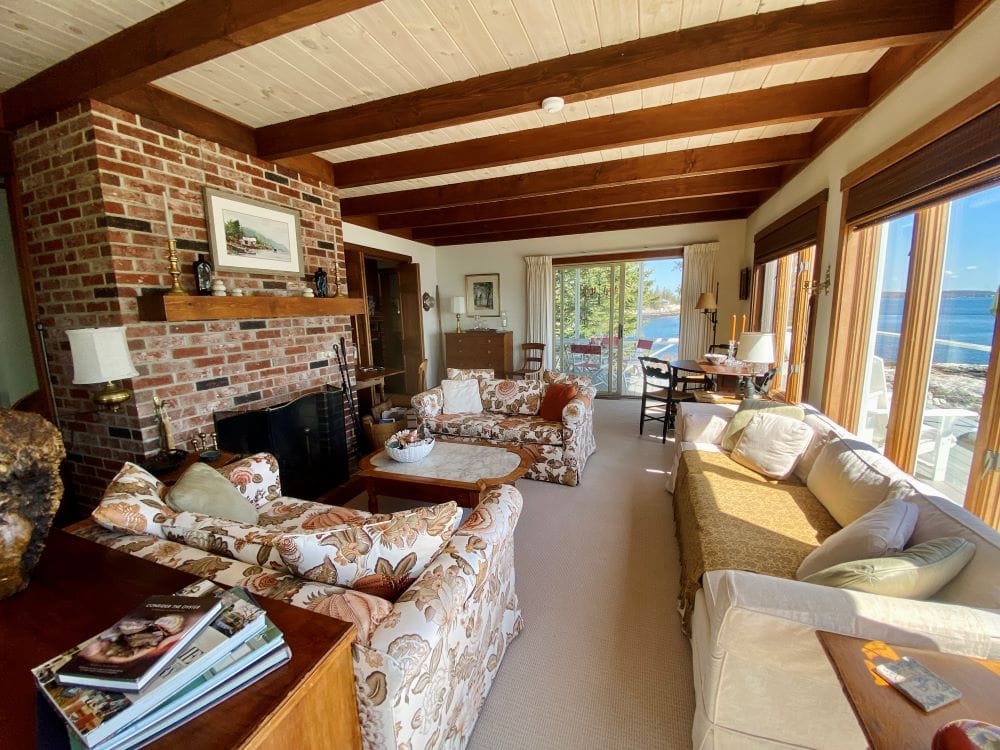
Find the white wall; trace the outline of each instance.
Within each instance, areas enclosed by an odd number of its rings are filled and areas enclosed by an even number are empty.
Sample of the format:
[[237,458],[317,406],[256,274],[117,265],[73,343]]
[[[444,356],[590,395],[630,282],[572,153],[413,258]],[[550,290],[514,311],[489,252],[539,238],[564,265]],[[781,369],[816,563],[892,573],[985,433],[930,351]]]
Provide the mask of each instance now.
[[26,318],[23,303],[9,217],[6,191],[0,189],[0,352],[4,353],[0,359],[0,405],[9,405],[38,388]]
[[[833,277],[839,244],[839,220],[842,204],[841,179],[846,175],[1000,75],[1000,2],[994,2],[933,57],[862,118],[751,216],[747,221],[744,265],[752,264],[754,234],[792,208],[824,188],[829,188],[829,201],[824,238],[824,254],[820,269],[821,277],[829,264]],[[833,299],[832,293],[818,297],[816,336],[812,366],[813,375],[808,396],[809,403],[820,405]]]
[[[724,324],[731,314],[743,311],[743,303],[737,302],[739,269],[745,265],[743,255],[746,232],[744,220],[649,228],[468,245],[444,246],[437,248],[438,282],[442,299],[445,303],[444,331],[454,331],[455,321],[447,301],[453,296],[464,296],[466,274],[500,273],[500,307],[508,312],[508,328],[514,332],[514,367],[521,366],[519,345],[525,341],[526,311],[524,257],[533,255],[570,256],[585,256],[589,254],[675,248],[696,243],[719,241],[720,245],[716,277],[720,280],[719,340],[724,338]],[[483,321],[489,327],[499,327],[499,319],[489,318]],[[470,322],[462,328],[472,327]]]
[[[369,247],[411,256],[413,262],[420,265],[421,292],[427,292],[433,297],[435,293],[435,286],[438,282],[436,248],[426,244],[409,240],[375,230],[344,222],[343,227],[344,241]],[[427,382],[431,385],[436,384],[443,374],[440,352],[441,352],[437,310],[423,311],[424,351],[428,361]]]

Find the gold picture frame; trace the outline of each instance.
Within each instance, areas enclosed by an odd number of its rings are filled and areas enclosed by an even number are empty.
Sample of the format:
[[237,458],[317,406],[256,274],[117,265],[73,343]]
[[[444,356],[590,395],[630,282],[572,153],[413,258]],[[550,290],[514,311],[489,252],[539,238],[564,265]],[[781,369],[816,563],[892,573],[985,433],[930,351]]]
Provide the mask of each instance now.
[[466,284],[466,315],[471,317],[478,315],[482,317],[499,317],[501,309],[500,298],[500,273],[491,274],[471,274],[465,276]]

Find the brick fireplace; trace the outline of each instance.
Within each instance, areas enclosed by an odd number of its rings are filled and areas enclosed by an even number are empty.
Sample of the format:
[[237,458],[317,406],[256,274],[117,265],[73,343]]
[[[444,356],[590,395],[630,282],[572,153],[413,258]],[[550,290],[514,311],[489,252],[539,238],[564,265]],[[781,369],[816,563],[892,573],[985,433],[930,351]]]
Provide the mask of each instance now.
[[[211,432],[213,411],[272,405],[341,380],[330,353],[341,336],[351,341],[350,317],[330,316],[190,321],[173,323],[140,321],[137,296],[170,287],[163,195],[167,196],[186,292],[195,293],[191,266],[199,253],[210,253],[202,192],[205,185],[299,211],[305,274],[294,276],[220,271],[217,276],[252,293],[282,293],[290,281],[300,285],[320,266],[333,277],[334,263],[344,270],[339,198],[334,185],[104,104],[90,101],[23,128],[16,136],[15,149],[31,271],[49,355],[53,393],[66,442],[72,490],[85,508],[93,505],[124,460],[139,460],[160,450],[153,405],[154,394],[167,401],[175,435],[181,446],[201,431]],[[72,386],[72,365],[65,330],[79,327],[125,325],[131,353],[139,375],[126,384],[135,396],[119,413],[94,412],[91,386]]]

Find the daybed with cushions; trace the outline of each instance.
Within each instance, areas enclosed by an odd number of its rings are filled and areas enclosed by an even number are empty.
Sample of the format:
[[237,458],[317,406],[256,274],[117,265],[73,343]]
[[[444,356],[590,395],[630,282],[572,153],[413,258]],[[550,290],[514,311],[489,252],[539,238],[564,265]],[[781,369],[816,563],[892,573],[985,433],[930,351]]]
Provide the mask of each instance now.
[[[696,694],[694,748],[798,747],[862,748],[868,745],[839,681],[815,634],[819,630],[981,658],[1000,659],[1000,535],[962,508],[901,471],[870,446],[810,408],[802,421],[812,429],[806,447],[786,479],[770,479],[733,459],[742,440],[725,434],[736,407],[683,403],[678,414],[676,458],[672,474],[676,528],[682,560],[680,609],[691,638]],[[881,546],[890,533],[877,520],[890,510],[902,513],[890,530],[909,538],[860,559],[850,556],[852,544]],[[955,552],[925,566],[914,562],[918,550],[933,549],[945,537]],[[839,556],[849,561],[818,570]]]
[[[450,439],[516,445],[532,454],[533,462],[527,474],[528,478],[574,486],[579,484],[587,460],[596,448],[593,430],[593,400],[596,392],[587,378],[575,377],[549,370],[544,371],[542,380],[495,380],[492,370],[457,370],[448,368],[448,379],[442,385],[416,395],[411,399],[420,424],[432,434],[446,436]],[[478,401],[459,411],[445,412],[445,391],[451,381],[478,381]],[[542,415],[551,385],[577,390],[554,414]]]
[[283,497],[276,460],[268,454],[258,454],[221,470],[256,516],[255,523],[241,523],[171,507],[166,487],[138,466],[126,464],[91,517],[70,530],[84,538],[219,582],[353,623],[358,628],[352,656],[365,750],[408,748],[464,748],[510,641],[521,631],[522,621],[514,586],[513,531],[521,511],[521,495],[511,485],[491,489],[461,525],[461,513],[452,502],[386,516]]

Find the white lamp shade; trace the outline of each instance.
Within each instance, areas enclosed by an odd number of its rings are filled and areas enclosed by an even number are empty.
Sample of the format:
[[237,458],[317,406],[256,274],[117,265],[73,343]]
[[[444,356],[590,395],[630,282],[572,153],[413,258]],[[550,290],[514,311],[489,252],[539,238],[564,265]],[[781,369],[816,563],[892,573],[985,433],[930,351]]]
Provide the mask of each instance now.
[[740,336],[738,349],[739,359],[745,362],[770,364],[774,362],[775,356],[775,345],[773,333],[745,332]]
[[717,309],[717,303],[715,296],[712,292],[702,292],[700,295],[694,308],[696,310],[713,310]]
[[451,306],[453,314],[466,314],[465,296],[453,296],[451,302]]
[[108,327],[71,330],[67,332],[71,349],[74,371],[73,384],[86,384],[103,383],[126,378],[130,378],[139,375],[131,360],[124,327]]

